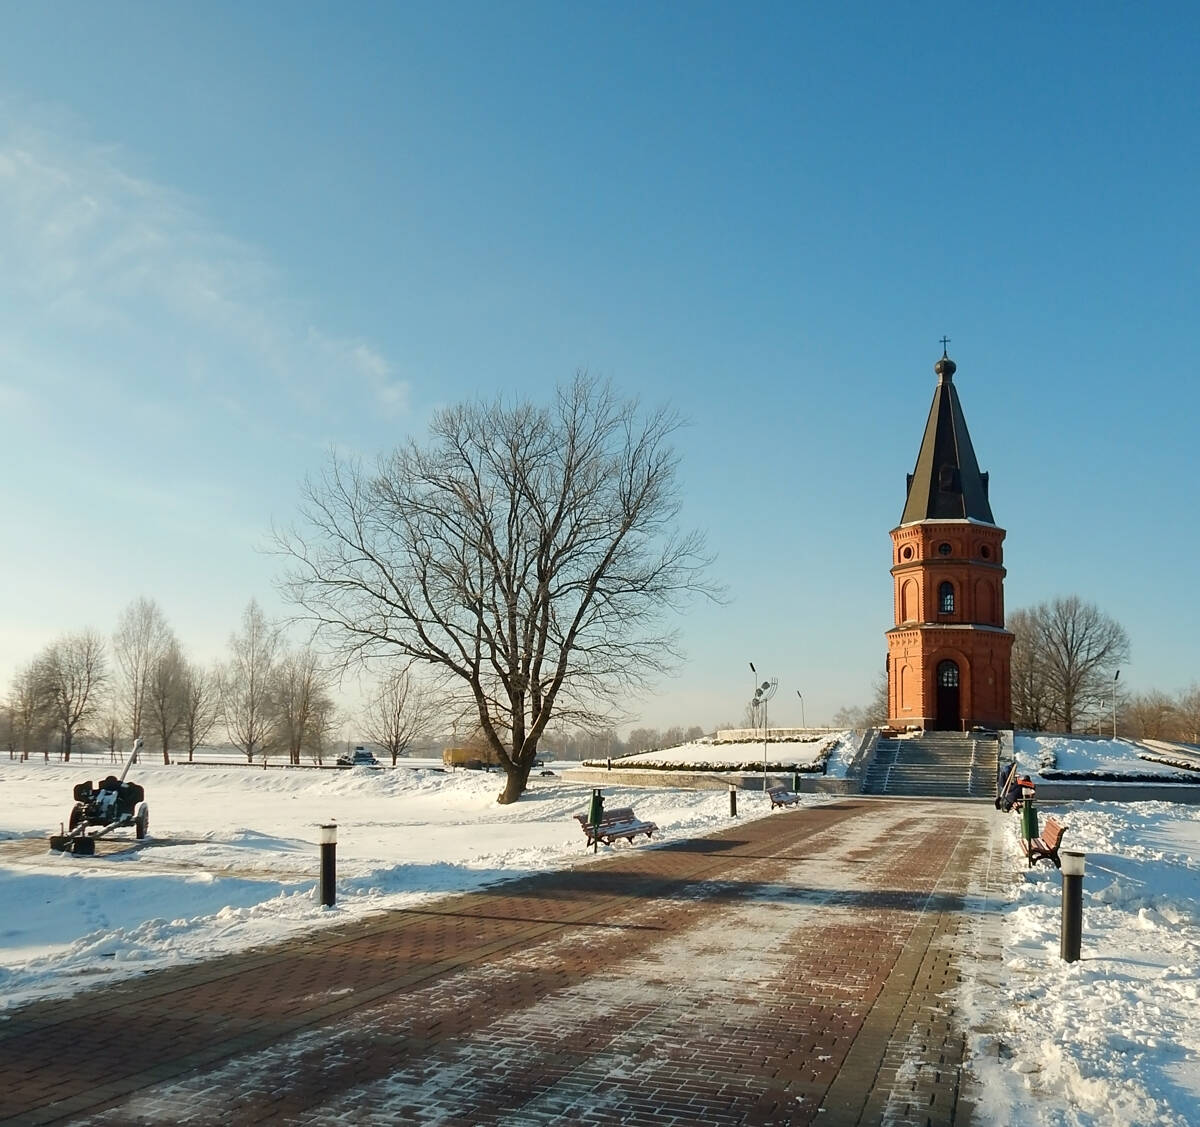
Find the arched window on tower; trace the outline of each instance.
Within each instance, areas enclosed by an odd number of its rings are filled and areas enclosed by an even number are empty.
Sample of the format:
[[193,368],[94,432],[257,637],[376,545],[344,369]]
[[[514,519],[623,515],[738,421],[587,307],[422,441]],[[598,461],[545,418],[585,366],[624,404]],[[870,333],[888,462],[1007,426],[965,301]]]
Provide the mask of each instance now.
[[955,608],[955,595],[953,583],[945,581],[940,584],[938,591],[939,612],[943,614],[949,614],[954,612]]

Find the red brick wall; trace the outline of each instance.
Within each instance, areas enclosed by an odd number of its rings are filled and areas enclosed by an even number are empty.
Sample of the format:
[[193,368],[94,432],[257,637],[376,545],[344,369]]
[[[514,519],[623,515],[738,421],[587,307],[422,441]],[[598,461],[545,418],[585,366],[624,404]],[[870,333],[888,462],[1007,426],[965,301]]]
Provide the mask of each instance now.
[[[893,529],[894,628],[887,633],[890,722],[896,726],[932,727],[936,722],[937,702],[936,669],[943,660],[952,660],[959,666],[959,715],[963,726],[1007,727],[1011,722],[1010,656],[1013,638],[1003,627],[1003,553],[1004,529],[966,521],[917,523]],[[953,591],[954,607],[948,614],[941,609],[940,591],[947,582]]]

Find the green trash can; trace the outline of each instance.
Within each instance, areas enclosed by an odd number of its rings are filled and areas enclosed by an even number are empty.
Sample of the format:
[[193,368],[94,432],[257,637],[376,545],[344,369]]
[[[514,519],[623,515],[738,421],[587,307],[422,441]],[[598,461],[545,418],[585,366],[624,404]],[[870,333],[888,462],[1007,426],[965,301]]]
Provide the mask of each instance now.
[[1039,836],[1038,822],[1036,809],[1032,798],[1028,797],[1022,802],[1021,813],[1021,836],[1026,841],[1031,841]]

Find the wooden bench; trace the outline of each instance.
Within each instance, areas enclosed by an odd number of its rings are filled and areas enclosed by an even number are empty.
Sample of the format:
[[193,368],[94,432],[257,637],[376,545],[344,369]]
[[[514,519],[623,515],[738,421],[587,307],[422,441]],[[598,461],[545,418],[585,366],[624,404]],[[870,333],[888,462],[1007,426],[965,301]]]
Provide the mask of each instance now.
[[1061,868],[1059,849],[1062,838],[1068,827],[1060,824],[1055,818],[1051,817],[1046,820],[1039,837],[1030,840],[1020,837],[1022,851],[1026,854],[1031,869],[1037,860],[1050,859],[1056,868]]
[[767,788],[767,794],[770,800],[771,808],[782,807],[798,803],[801,797],[799,793],[790,790],[784,785]]
[[623,808],[615,807],[604,811],[599,825],[594,827],[589,821],[587,813],[579,813],[575,815],[587,837],[588,844],[593,844],[597,839],[604,844],[612,845],[615,839],[623,837],[632,843],[634,836],[644,833],[649,839],[659,829],[655,823],[642,821],[637,818],[632,808]]

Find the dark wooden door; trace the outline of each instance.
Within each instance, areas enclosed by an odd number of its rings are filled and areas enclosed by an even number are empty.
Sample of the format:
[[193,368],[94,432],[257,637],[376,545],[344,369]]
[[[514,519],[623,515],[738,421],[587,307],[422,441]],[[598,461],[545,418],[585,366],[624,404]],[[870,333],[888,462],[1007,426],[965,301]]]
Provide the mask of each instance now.
[[959,670],[956,662],[945,660],[938,664],[936,675],[937,685],[937,705],[936,726],[937,730],[959,730],[961,726],[959,684]]

